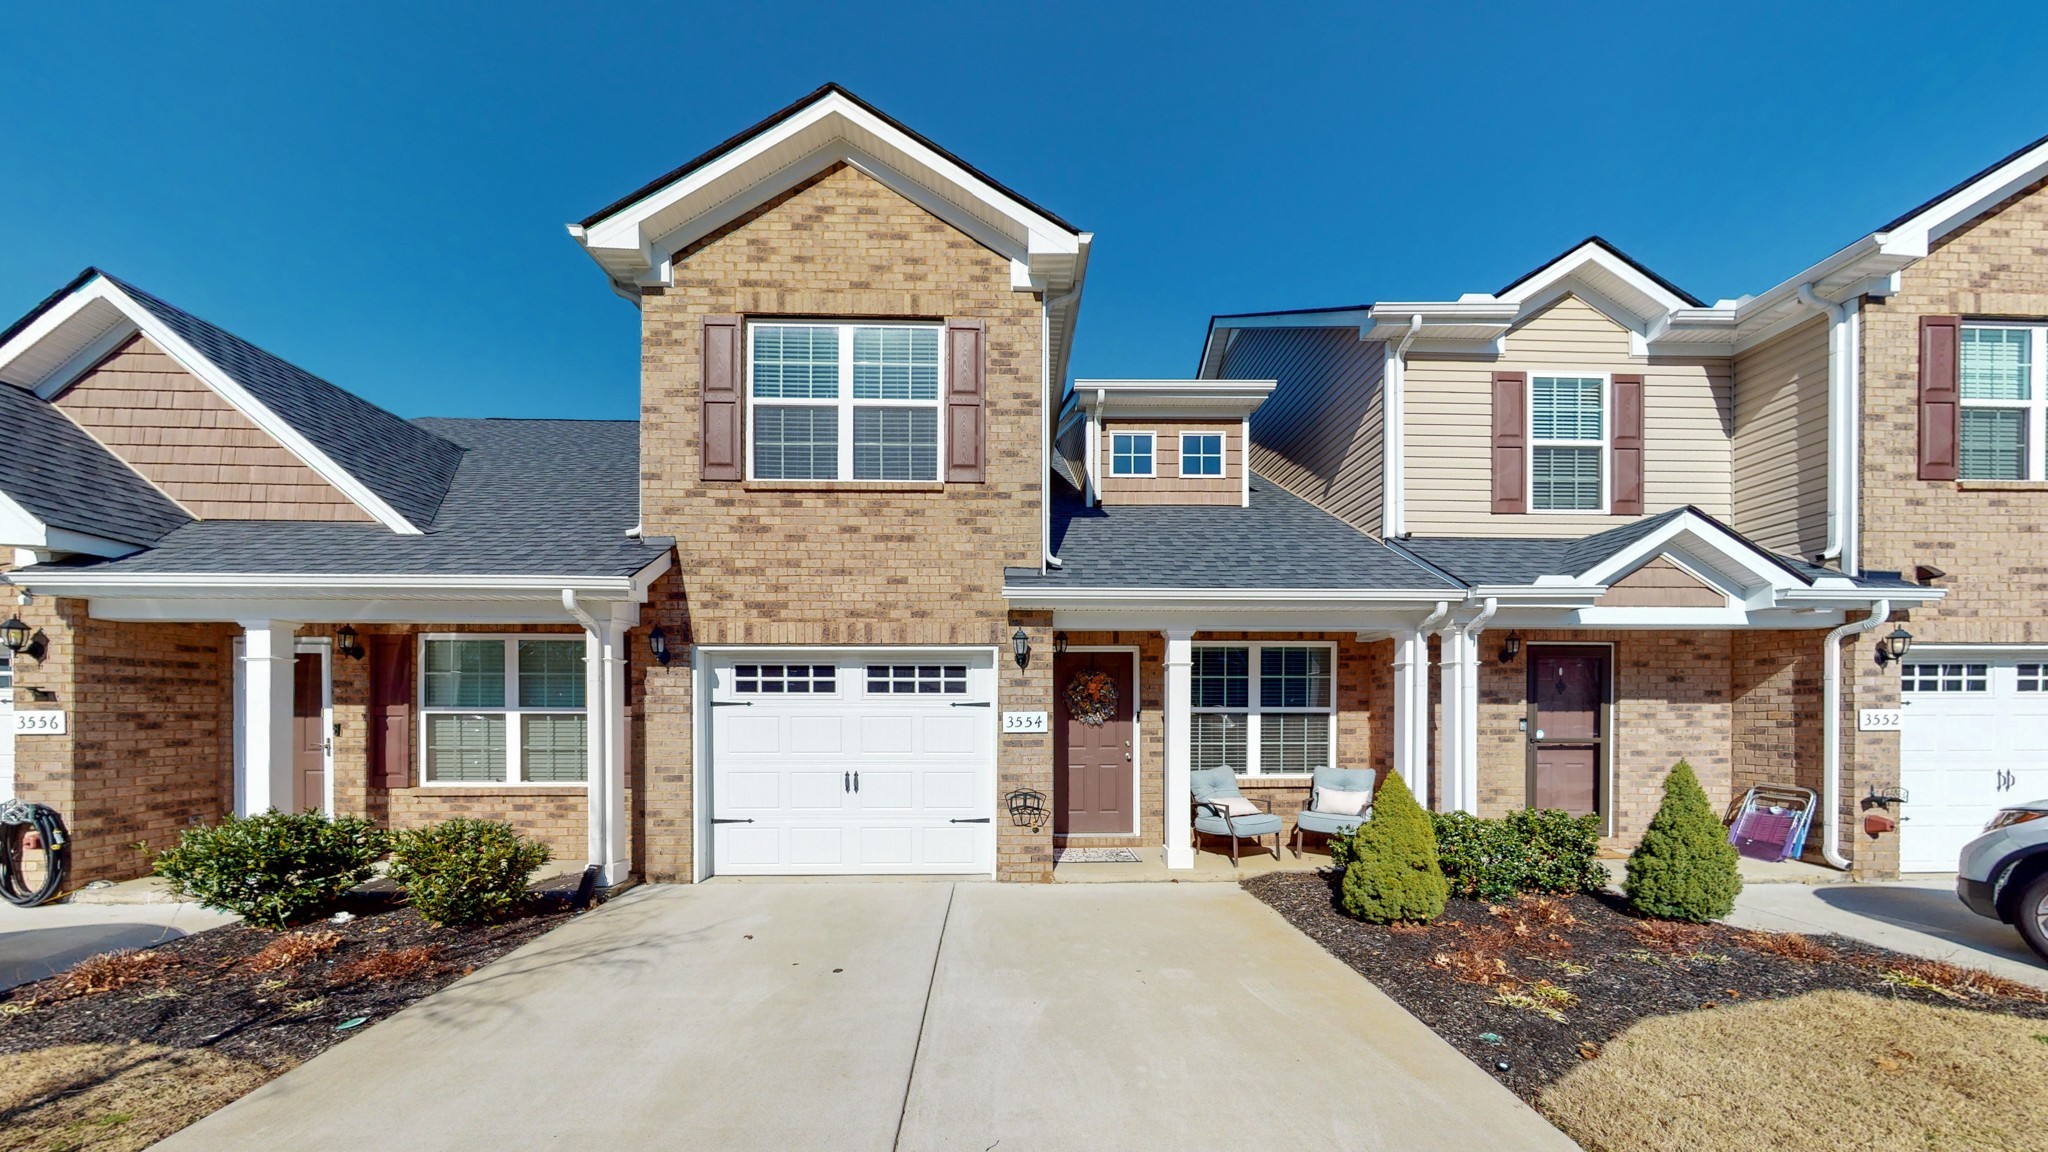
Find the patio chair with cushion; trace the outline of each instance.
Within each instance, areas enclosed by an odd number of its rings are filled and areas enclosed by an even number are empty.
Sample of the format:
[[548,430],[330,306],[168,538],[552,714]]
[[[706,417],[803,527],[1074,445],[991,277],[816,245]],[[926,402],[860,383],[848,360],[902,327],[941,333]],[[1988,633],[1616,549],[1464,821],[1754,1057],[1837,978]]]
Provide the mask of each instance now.
[[1193,811],[1193,829],[1196,834],[1228,837],[1233,867],[1238,863],[1238,840],[1243,839],[1259,840],[1268,835],[1274,837],[1272,850],[1275,860],[1280,859],[1285,820],[1269,811],[1270,803],[1244,797],[1239,791],[1234,773],[1228,768],[1194,770],[1190,774]]
[[1325,766],[1314,769],[1311,793],[1296,817],[1293,851],[1296,858],[1302,855],[1304,833],[1319,833],[1327,837],[1351,835],[1371,817],[1371,804],[1378,774],[1372,769],[1345,769]]

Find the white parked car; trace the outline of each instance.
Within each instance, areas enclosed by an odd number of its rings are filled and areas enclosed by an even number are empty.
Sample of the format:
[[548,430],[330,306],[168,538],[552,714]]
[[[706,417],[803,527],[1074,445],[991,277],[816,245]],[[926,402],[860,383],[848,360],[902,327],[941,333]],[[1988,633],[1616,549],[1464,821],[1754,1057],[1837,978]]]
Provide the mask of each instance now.
[[1958,864],[1957,895],[1972,910],[1985,917],[2013,924],[2028,944],[2042,958],[2048,961],[2048,799],[2002,808],[1986,826],[1985,832],[1964,846]]

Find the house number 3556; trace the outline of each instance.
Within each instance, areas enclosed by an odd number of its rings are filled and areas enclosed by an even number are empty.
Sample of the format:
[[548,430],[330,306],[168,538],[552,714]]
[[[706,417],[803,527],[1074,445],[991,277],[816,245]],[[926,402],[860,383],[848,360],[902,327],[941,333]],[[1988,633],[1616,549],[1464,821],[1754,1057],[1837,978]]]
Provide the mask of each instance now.
[[13,711],[13,731],[17,734],[65,734],[67,730],[67,712],[54,710]]

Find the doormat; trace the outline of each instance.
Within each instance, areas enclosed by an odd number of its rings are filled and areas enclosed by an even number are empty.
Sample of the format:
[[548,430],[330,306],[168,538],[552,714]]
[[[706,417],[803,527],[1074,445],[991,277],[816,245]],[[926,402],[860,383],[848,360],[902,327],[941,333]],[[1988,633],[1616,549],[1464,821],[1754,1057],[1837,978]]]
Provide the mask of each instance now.
[[1056,863],[1141,863],[1142,859],[1136,851],[1128,848],[1081,847],[1059,849],[1056,853]]

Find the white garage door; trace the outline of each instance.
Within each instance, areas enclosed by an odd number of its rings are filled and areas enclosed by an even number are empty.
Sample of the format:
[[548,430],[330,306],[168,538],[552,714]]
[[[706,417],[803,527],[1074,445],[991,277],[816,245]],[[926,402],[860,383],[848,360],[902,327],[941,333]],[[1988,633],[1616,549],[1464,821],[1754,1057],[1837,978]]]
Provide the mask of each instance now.
[[1962,846],[1982,832],[1984,824],[2001,806],[2048,797],[2048,661],[1976,649],[1916,657],[1903,665],[1902,696],[1901,783],[1910,793],[1901,832],[1901,870],[1953,872]]
[[771,651],[716,655],[710,662],[712,870],[715,874],[987,874],[993,869],[996,726],[993,653],[987,649],[915,652]]

